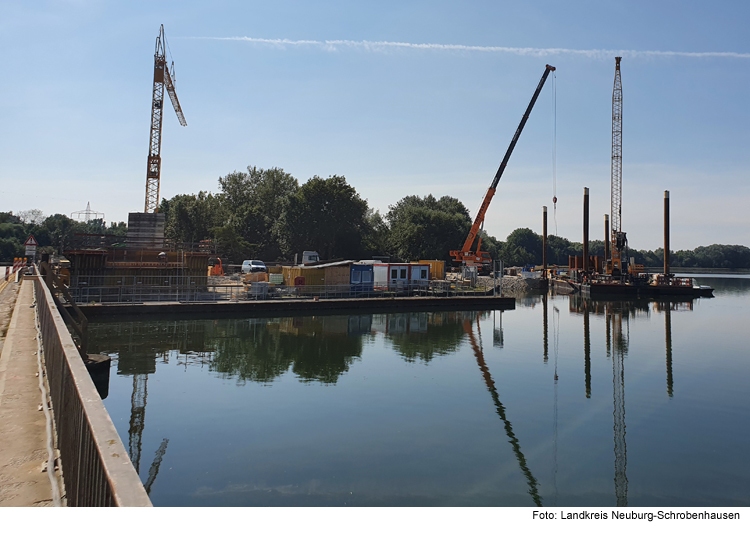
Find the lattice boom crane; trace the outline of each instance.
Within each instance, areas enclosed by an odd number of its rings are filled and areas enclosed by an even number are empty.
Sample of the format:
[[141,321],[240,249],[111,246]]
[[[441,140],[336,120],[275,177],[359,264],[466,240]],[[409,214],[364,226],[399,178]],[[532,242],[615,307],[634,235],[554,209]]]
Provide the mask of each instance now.
[[154,60],[154,73],[150,139],[150,143],[147,168],[145,204],[145,213],[158,213],[159,199],[161,158],[160,154],[161,142],[163,100],[165,86],[181,126],[187,126],[174,86],[174,62],[168,67],[166,57],[166,40],[163,25],[161,25],[159,34],[156,41]]
[[608,268],[609,272],[616,275],[622,274],[622,254],[627,242],[626,233],[622,232],[621,223],[622,201],[622,124],[623,98],[620,71],[620,65],[621,57],[616,57],[616,65],[612,101],[612,152],[611,175],[611,262]]

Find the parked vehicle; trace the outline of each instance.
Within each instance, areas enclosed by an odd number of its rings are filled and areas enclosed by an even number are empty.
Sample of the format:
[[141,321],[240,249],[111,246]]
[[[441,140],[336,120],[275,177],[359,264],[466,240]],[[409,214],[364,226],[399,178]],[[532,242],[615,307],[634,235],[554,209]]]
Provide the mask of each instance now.
[[244,260],[241,269],[243,274],[252,273],[261,273],[259,272],[267,273],[267,268],[264,262],[260,260]]
[[320,260],[319,254],[315,251],[303,251],[302,258],[302,264],[305,264],[319,262]]

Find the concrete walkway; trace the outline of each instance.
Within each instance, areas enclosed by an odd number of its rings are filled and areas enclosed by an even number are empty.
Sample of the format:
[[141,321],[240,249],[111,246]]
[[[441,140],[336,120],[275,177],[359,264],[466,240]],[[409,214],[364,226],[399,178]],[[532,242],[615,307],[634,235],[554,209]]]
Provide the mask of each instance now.
[[[6,337],[0,342],[2,351],[0,355],[0,506],[52,506],[52,491],[48,473],[42,471],[44,461],[48,460],[46,422],[44,412],[39,409],[42,401],[38,380],[37,347],[35,320],[35,309],[31,307],[33,300],[33,281],[25,281],[19,284],[12,283],[0,293],[0,337]],[[15,305],[8,325],[9,306],[14,299]],[[8,324],[7,335],[5,328]]]

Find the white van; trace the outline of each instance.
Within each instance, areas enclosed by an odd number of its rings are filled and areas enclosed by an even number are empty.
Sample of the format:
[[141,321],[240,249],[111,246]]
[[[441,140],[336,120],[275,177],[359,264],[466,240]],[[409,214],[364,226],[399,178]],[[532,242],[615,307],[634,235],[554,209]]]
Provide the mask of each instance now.
[[243,262],[241,270],[243,274],[252,273],[267,272],[267,269],[263,261],[257,260],[245,260]]

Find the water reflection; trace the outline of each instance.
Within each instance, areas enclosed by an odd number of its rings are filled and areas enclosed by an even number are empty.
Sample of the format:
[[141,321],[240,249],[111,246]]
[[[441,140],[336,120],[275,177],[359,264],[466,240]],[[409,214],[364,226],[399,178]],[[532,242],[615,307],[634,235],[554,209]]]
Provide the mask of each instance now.
[[607,358],[612,358],[613,396],[613,422],[615,490],[616,502],[618,506],[628,506],[627,452],[625,412],[625,359],[629,350],[629,340],[630,320],[641,317],[647,320],[652,312],[664,314],[667,396],[674,397],[674,381],[672,369],[672,328],[671,315],[673,311],[693,311],[693,299],[676,298],[655,300],[647,299],[594,300],[577,295],[569,295],[569,309],[571,313],[583,315],[584,359],[584,369],[586,398],[591,398],[591,349],[590,314],[603,315],[605,319],[605,341]]
[[[485,360],[483,350],[481,344],[481,333],[479,321],[479,316],[476,320],[477,334],[477,338],[474,335],[472,323],[468,318],[463,321],[463,329],[469,339],[471,346],[484,379],[487,389],[490,393],[498,415],[504,423],[505,432],[508,437],[519,465],[526,479],[529,489],[529,493],[537,506],[542,506],[542,500],[538,490],[538,483],[536,479],[532,474],[529,468],[525,457],[521,450],[519,441],[514,432],[511,423],[507,417],[505,408],[499,399],[499,395],[494,381]],[[478,337],[479,343],[476,342]]]
[[[628,350],[629,326],[629,307],[608,307],[607,321],[612,324],[613,342],[613,397],[614,407],[613,411],[614,423],[613,427],[614,435],[615,477],[614,477],[617,506],[628,506],[627,456],[625,410],[625,381],[624,360]],[[626,329],[622,329],[624,320]]]
[[548,334],[548,302],[549,298],[548,294],[544,294],[542,298],[543,308],[543,359],[545,363],[548,361],[548,351],[549,353],[548,342],[549,339]]
[[699,275],[695,277],[698,284],[710,285],[714,290],[715,297],[726,296],[737,296],[750,294],[750,277],[747,275],[726,275],[721,277],[703,276]]
[[333,385],[342,374],[346,373],[353,362],[361,357],[364,342],[362,333],[367,331],[371,316],[313,316],[309,317],[289,317],[272,319],[232,320],[217,322],[212,325],[212,345],[207,349],[213,352],[211,370],[228,377],[234,377],[241,381],[269,383],[291,369],[302,382],[317,381]]
[[[247,381],[269,383],[291,370],[302,382],[315,381],[332,384],[348,371],[353,362],[361,358],[364,345],[373,341],[376,336],[382,336],[405,361],[429,363],[434,357],[454,353],[466,337],[462,322],[484,319],[493,314],[493,345],[503,347],[502,312],[452,311],[338,316],[310,316],[243,319],[104,323],[91,325],[92,350],[111,354],[117,362],[117,375],[134,375],[134,400],[144,398],[147,385],[143,377],[156,372],[156,362],[169,363],[171,358],[182,365],[208,366],[210,370],[223,376],[236,378],[240,382]],[[141,409],[139,405],[134,413],[134,426],[138,427]]]
[[[672,360],[672,313],[678,311],[694,311],[694,300],[681,298],[653,300],[647,299],[625,300],[593,300],[572,294],[569,298],[569,310],[573,313],[583,315],[584,357],[584,367],[586,398],[591,397],[591,367],[590,314],[606,316],[605,325],[606,355],[608,359],[614,355],[627,355],[628,349],[628,340],[627,331],[624,335],[622,329],[623,321],[627,329],[629,320],[640,317],[649,318],[652,313],[664,314],[664,328],[667,394],[672,398],[674,394],[674,384]],[[545,341],[547,336],[545,323]]]
[[[333,498],[312,499],[309,492],[276,493],[273,501],[263,493],[241,494],[238,488],[318,489],[316,496],[336,496],[357,505],[401,505],[418,495],[421,505],[509,505],[564,506],[594,502],[613,506],[711,503],[711,495],[746,503],[746,495],[718,488],[711,470],[735,470],[746,483],[747,463],[737,444],[746,441],[747,431],[724,432],[739,402],[747,402],[746,390],[724,368],[709,368],[703,355],[689,351],[682,337],[708,322],[705,335],[729,315],[715,316],[716,302],[661,300],[591,300],[575,296],[533,295],[518,304],[522,311],[376,314],[227,320],[134,322],[92,325],[92,345],[112,353],[118,387],[109,405],[130,407],[130,423],[124,410],[116,424],[124,440],[129,431],[129,451],[145,480],[148,459],[141,462],[141,447],[154,457],[145,483],[155,488],[155,505],[288,505],[333,504]],[[210,381],[211,409],[201,407],[199,387],[181,409],[195,415],[201,426],[183,418],[167,418],[160,401]],[[726,453],[711,466],[700,461],[706,448],[716,444],[719,435]],[[144,434],[147,401],[152,430],[163,426],[169,440]],[[227,498],[207,498],[195,488],[227,489]],[[722,361],[734,372],[748,368],[742,359]],[[729,383],[716,403],[705,390]],[[697,430],[696,422],[715,431],[711,436]],[[323,389],[294,383],[339,385]],[[240,406],[246,418],[229,417]],[[164,457],[171,467],[158,471]],[[626,366],[629,392],[626,405]],[[149,375],[160,372],[158,383]],[[714,375],[702,382],[707,370]],[[272,389],[258,387],[276,382]]]
[[463,322],[467,320],[482,319],[488,316],[490,312],[425,312],[409,314],[387,314],[374,316],[373,323],[373,333],[381,332],[390,343],[395,351],[410,363],[418,360],[428,363],[436,356],[445,355],[455,352],[465,336]]

